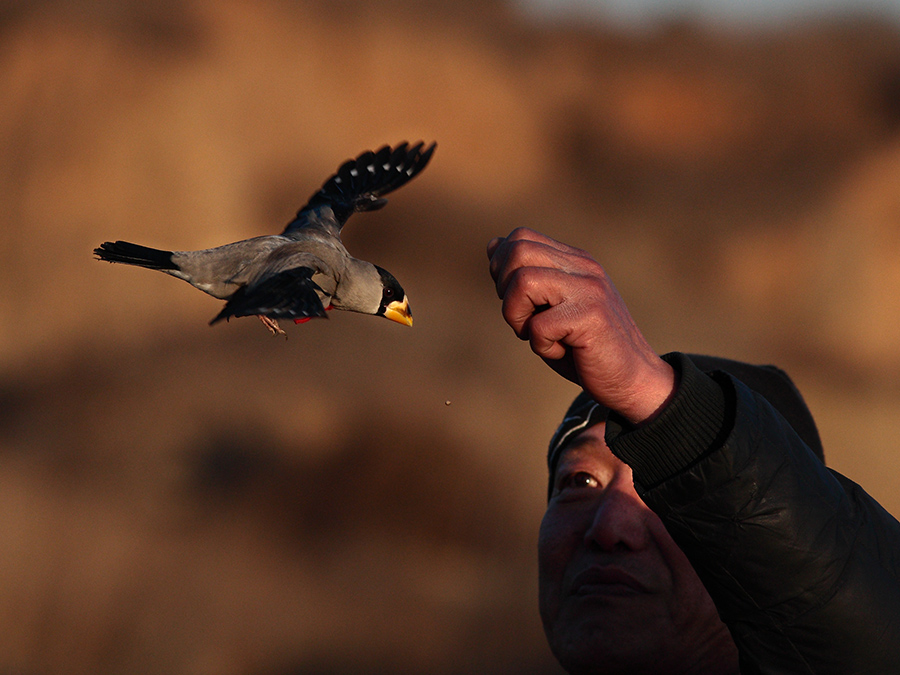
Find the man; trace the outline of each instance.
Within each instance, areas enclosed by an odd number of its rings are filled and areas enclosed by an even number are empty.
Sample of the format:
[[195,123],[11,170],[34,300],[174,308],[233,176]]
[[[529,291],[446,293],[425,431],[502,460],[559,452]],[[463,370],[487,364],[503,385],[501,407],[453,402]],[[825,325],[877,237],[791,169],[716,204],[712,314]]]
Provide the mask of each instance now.
[[550,445],[550,497],[540,533],[540,611],[551,649],[570,673],[900,673],[900,525],[857,485],[825,467],[814,423],[798,392],[782,371],[708,357],[690,357],[677,353],[659,357],[646,342],[602,267],[585,252],[521,227],[487,246],[505,321],[552,369],[583,387]]

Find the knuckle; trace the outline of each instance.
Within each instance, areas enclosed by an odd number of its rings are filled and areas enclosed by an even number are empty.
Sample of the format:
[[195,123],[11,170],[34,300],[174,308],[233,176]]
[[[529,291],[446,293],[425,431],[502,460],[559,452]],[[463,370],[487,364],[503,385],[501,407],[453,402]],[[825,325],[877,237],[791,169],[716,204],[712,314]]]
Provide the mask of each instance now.
[[507,259],[507,265],[513,268],[520,269],[532,267],[543,263],[542,253],[544,247],[540,244],[531,240],[522,239],[510,243],[509,253]]
[[545,274],[542,269],[531,267],[519,267],[510,277],[509,289],[513,290],[517,293],[528,294],[543,287]]
[[536,231],[524,226],[519,226],[512,230],[512,231],[507,239],[511,241],[516,241],[526,239],[534,239],[538,234]]

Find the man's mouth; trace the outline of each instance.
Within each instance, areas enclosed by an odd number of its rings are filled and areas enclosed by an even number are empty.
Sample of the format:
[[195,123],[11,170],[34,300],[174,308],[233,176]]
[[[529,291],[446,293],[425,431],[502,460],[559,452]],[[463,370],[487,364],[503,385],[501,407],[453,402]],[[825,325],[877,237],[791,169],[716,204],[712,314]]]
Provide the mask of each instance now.
[[618,567],[600,566],[602,567],[591,567],[577,574],[573,579],[570,589],[571,594],[577,596],[604,595],[619,595],[643,593],[647,592],[647,588],[634,577]]

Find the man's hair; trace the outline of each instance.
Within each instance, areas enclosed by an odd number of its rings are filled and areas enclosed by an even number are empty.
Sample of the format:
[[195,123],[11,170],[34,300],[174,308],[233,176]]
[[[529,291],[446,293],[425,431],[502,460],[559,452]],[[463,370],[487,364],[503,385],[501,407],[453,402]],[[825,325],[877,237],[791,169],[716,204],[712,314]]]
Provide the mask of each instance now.
[[[789,376],[781,369],[771,365],[754,365],[713,356],[688,354],[688,357],[699,370],[708,373],[719,371],[727,373],[764,397],[783,416],[806,445],[824,462],[824,451],[814,419],[799,391]],[[548,496],[551,493],[557,464],[562,451],[574,437],[595,424],[606,421],[609,411],[606,407],[594,401],[586,392],[582,391],[569,407],[562,422],[552,437],[548,452],[549,486]]]

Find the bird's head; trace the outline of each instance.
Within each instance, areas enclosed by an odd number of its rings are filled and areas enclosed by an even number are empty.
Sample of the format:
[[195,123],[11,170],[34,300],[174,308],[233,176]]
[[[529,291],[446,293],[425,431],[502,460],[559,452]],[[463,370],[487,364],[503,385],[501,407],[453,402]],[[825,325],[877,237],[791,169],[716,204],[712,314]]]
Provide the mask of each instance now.
[[411,311],[407,297],[404,290],[395,277],[381,267],[375,266],[379,274],[382,287],[380,303],[375,314],[408,326],[412,326],[413,322]]

